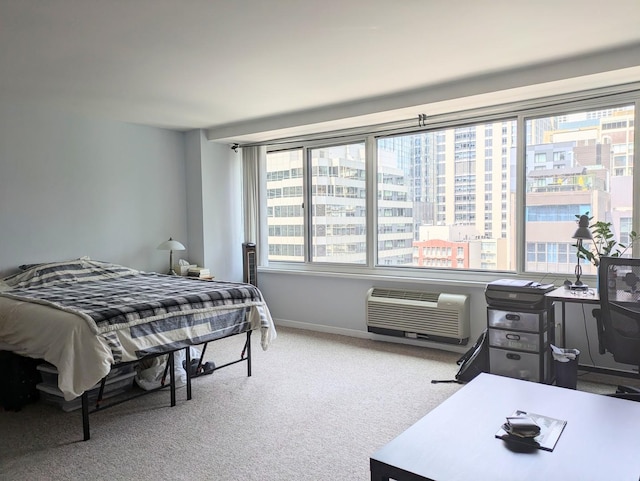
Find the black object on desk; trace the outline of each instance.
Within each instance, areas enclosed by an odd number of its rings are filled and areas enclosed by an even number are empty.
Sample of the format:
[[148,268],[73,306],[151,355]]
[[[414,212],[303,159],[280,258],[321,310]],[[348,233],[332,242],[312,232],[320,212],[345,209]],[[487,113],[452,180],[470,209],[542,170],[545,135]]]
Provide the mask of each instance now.
[[514,279],[500,279],[487,284],[485,291],[485,295],[488,305],[494,307],[515,307],[527,309],[540,309],[546,308],[548,300],[544,295],[554,289],[554,284],[542,284],[534,281]]
[[[509,443],[521,444],[526,447],[530,447],[547,451],[553,451],[568,421],[558,419],[543,415],[517,410],[509,417],[507,417],[507,423],[504,424],[494,436]],[[533,436],[520,436],[510,433],[510,427],[513,417],[529,419],[534,423],[537,428],[537,433]]]

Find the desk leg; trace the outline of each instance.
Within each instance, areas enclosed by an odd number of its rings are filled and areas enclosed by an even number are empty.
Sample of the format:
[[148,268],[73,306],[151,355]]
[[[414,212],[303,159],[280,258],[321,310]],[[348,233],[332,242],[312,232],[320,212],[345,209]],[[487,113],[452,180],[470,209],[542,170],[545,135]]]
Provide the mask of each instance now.
[[370,462],[371,481],[390,481],[390,477],[381,470],[379,465],[372,460]]
[[370,465],[371,481],[388,481],[392,480],[413,481],[436,481],[431,478],[401,469],[389,464],[370,458]]
[[566,347],[566,325],[565,306],[566,302],[561,302],[562,323],[561,329],[562,335],[562,342],[560,347]]
[[375,472],[371,471],[371,481],[390,481],[390,479],[388,476],[382,475],[378,473],[373,473]]

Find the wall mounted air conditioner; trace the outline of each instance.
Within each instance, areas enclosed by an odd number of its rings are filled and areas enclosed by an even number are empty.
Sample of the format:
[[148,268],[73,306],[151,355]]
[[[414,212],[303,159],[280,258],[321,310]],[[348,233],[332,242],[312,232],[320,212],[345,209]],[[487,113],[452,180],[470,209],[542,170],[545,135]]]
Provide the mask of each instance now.
[[470,324],[469,313],[469,295],[438,293],[374,287],[368,291],[366,301],[366,319],[368,331],[377,334],[428,340],[438,342],[461,344],[467,344],[469,337]]

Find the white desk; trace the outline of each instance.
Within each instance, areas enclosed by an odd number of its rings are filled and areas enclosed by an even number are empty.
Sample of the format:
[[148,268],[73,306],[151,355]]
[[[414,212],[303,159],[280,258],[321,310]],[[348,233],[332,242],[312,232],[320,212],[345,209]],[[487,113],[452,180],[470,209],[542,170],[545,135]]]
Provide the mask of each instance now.
[[[587,304],[590,308],[587,314],[591,319],[594,326],[597,320],[591,316],[591,308],[596,308],[599,304],[599,296],[596,290],[592,288],[586,291],[576,291],[568,289],[564,287],[559,287],[545,295],[553,301],[561,304],[561,334],[562,340],[557,344],[566,347],[566,304]],[[581,370],[637,379],[639,375],[632,371],[627,371],[623,370],[597,366],[582,363],[578,365]],[[591,347],[597,351],[598,341],[596,338]],[[587,359],[587,353],[581,353],[581,359]]]
[[562,335],[562,344],[564,345],[566,338],[566,330],[565,325],[566,315],[566,311],[565,307],[566,303],[571,303],[586,304],[599,305],[599,297],[597,291],[593,289],[589,289],[585,291],[568,289],[562,286],[546,294],[546,297],[550,299],[554,302],[559,302],[561,306],[562,317],[561,321]]
[[[562,480],[597,481],[609,480],[624,481],[638,481],[640,477],[640,456],[638,452],[638,440],[640,436],[640,403],[537,383],[483,373],[461,389],[404,432],[370,457],[371,481],[406,480],[468,481],[472,480],[517,481]],[[567,424],[553,452],[538,450],[523,453],[510,450],[505,442],[493,437],[505,419],[515,408],[565,420]]]

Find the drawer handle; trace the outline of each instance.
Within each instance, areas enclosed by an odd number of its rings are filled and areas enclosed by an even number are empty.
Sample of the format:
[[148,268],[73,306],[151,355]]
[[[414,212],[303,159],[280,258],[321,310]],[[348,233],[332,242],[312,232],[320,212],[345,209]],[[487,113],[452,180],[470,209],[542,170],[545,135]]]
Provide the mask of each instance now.
[[513,340],[518,341],[522,338],[520,336],[516,334],[508,333],[507,335],[506,333],[506,338],[510,340]]
[[516,321],[520,320],[520,316],[516,314],[511,314],[511,313],[506,315],[506,319],[510,321]]
[[513,353],[507,353],[506,355],[507,359],[514,360],[520,360],[521,358],[521,356],[517,354]]

